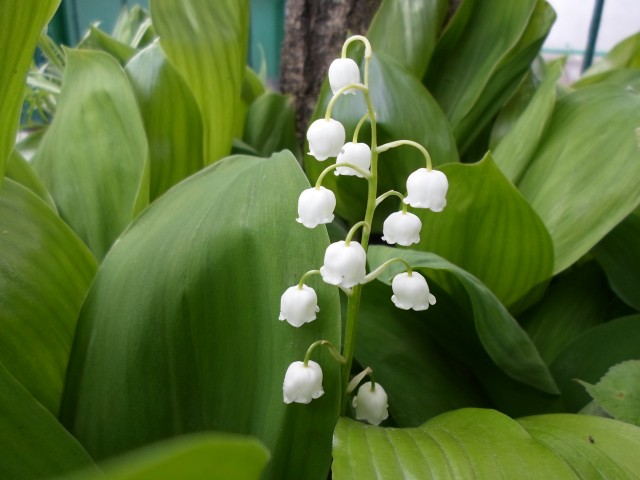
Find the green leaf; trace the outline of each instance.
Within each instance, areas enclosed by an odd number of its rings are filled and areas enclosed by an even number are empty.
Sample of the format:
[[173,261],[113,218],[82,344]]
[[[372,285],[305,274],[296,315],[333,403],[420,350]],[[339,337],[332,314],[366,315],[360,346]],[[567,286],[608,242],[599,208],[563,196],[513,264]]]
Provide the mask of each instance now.
[[154,39],[154,34],[151,22],[150,13],[139,5],[135,4],[129,8],[126,3],[121,9],[112,32],[112,37],[118,41],[136,48],[141,48],[149,44]]
[[544,297],[534,306],[523,314],[519,319],[524,326],[545,362],[549,364],[579,335],[590,329],[604,322],[612,299],[612,293],[607,289],[606,280],[601,271],[594,262],[589,262],[556,277],[545,293]]
[[[465,365],[455,359],[440,343],[438,327],[433,324],[438,321],[446,302],[437,290],[438,305],[426,313],[401,310],[394,306],[390,298],[392,293],[388,286],[376,281],[369,284],[363,290],[355,355],[359,363],[364,367],[369,366],[374,370],[376,381],[383,385],[389,397],[389,409],[396,425],[404,427],[418,426],[431,417],[455,408],[471,406],[487,406],[488,402],[477,381]],[[465,350],[466,358],[471,359],[474,352]],[[463,333],[459,332],[455,335],[458,340]],[[451,328],[451,322],[447,322],[446,328]],[[432,283],[430,291],[435,292]]]
[[6,178],[0,194],[0,249],[3,253],[0,259],[0,360],[17,380],[24,385],[39,402],[55,415],[58,411],[64,383],[66,370],[79,311],[97,267],[94,258],[82,243],[47,204],[26,188]]
[[[401,139],[413,140],[427,147],[435,165],[459,161],[454,140],[448,124],[436,102],[422,84],[414,77],[406,72],[389,57],[374,53],[370,67],[370,93],[375,110],[378,129],[378,144]],[[379,182],[379,194],[391,190],[406,190],[406,178],[415,170],[424,166],[425,159],[418,150],[408,147],[391,149],[380,156],[378,166]],[[335,192],[337,200],[336,213],[352,224],[363,219],[366,207],[367,191],[366,182],[355,177],[337,176],[331,174],[324,178],[323,185]],[[367,109],[362,94],[342,96],[335,105],[332,116],[346,127],[347,138],[351,139],[354,128]],[[327,162],[320,162],[310,155],[306,155],[304,160],[307,174],[313,183],[327,166]],[[376,212],[377,225],[372,228],[381,232],[382,222],[397,207],[390,201],[382,203]],[[328,103],[332,95],[327,82],[324,84],[313,119],[324,115]],[[367,121],[359,134],[359,141],[370,143],[370,127]]]
[[192,94],[184,80],[167,59],[159,44],[155,42],[135,56],[125,68],[139,103],[149,145],[150,165],[150,200],[155,199],[178,182],[202,168],[204,164],[202,120],[198,106]]
[[640,32],[626,38],[613,47],[604,57],[590,67],[576,83],[572,86],[577,88],[590,80],[592,76],[597,76],[603,73],[624,69],[640,69]]
[[295,221],[298,193],[309,186],[291,152],[281,152],[268,159],[238,156],[225,159],[187,179],[156,200],[120,238],[103,263],[82,310],[67,379],[62,418],[94,457],[101,459],[150,442],[188,432],[214,430],[254,435],[264,442],[273,455],[264,478],[285,479],[325,479],[329,469],[331,437],[340,406],[339,366],[325,349],[313,357],[323,367],[325,395],[308,405],[284,404],[282,394],[283,377],[289,364],[302,359],[309,345],[320,338],[340,346],[340,315],[337,289],[314,277],[308,282],[318,293],[320,312],[317,320],[298,329],[278,320],[281,294],[307,271],[320,266],[328,241],[325,229],[308,230]]
[[[19,382],[14,379],[1,362],[0,365],[0,477],[6,480],[41,479],[62,474],[83,467],[90,467],[88,471],[97,470],[89,456],[79,443],[67,432],[51,413],[39,403]],[[5,190],[11,188],[11,183],[7,182]]]
[[218,0],[214,2],[203,2],[199,0],[155,0],[150,6],[154,26],[166,55],[187,82],[201,110],[204,129],[204,156],[206,165],[215,162],[230,152],[235,130],[245,121],[241,114],[241,91],[245,69],[248,36],[249,0]]
[[[570,467],[577,478],[586,479],[607,479],[634,480],[640,470],[640,459],[637,454],[640,444],[640,428],[614,420],[584,415],[554,414],[526,418],[517,420],[535,440],[550,449]],[[547,478],[542,476],[535,478]]]
[[13,150],[8,162],[6,172],[7,177],[28,188],[45,202],[55,211],[57,210],[52,198],[38,177],[29,163],[22,156],[17,150]]
[[37,42],[42,31],[58,7],[60,0],[25,0],[23,1],[2,1],[0,8],[2,12],[0,16],[0,83],[1,87],[0,100],[0,182],[5,174],[5,168],[14,145],[20,117],[27,74],[29,69]]
[[618,420],[640,425],[640,360],[628,360],[610,368],[606,375],[595,385],[591,385],[585,382],[581,382],[587,391],[602,409]]
[[540,216],[550,233],[554,243],[555,259],[555,273],[564,270],[587,252],[640,203],[640,191],[637,187],[637,180],[640,176],[640,154],[634,130],[640,126],[640,95],[612,85],[598,85],[579,90],[560,99],[541,144],[519,184],[520,190]]
[[111,37],[106,33],[94,26],[90,26],[87,34],[78,44],[76,48],[83,49],[90,49],[104,52],[109,54],[113,57],[123,66],[137,53],[136,49]]
[[629,305],[640,311],[640,252],[637,247],[640,243],[640,214],[631,214],[598,243],[593,250],[594,255],[605,271],[609,280],[611,287],[618,296]]
[[562,480],[576,478],[567,464],[533,438],[515,421],[497,411],[477,409],[462,409],[443,414],[427,422],[422,427],[401,429],[375,427],[344,418],[340,419],[335,431],[333,474],[335,480],[362,480],[374,478],[413,478],[447,480],[470,478],[487,479],[538,478]]
[[590,401],[590,397],[574,379],[578,379],[591,383],[595,383],[614,365],[626,360],[640,358],[640,315],[633,315],[614,320],[592,328],[575,339],[556,359],[550,367],[562,392],[562,396],[568,409],[578,411]]
[[62,217],[88,245],[98,259],[102,258],[118,236],[148,199],[148,149],[143,125],[136,100],[127,77],[115,60],[105,53],[96,51],[68,50],[64,81],[55,117],[43,139],[33,162],[33,167],[53,197]]
[[610,70],[595,74],[582,79],[572,85],[573,88],[578,89],[597,84],[604,83],[614,84],[626,89],[631,89],[636,91],[640,90],[640,69],[619,69],[617,70]]
[[423,224],[421,240],[416,249],[436,253],[480,279],[506,306],[511,306],[537,285],[550,279],[553,268],[553,247],[547,230],[535,212],[512,184],[503,176],[488,153],[481,162],[474,164],[459,164],[442,166],[441,170],[447,175],[450,187],[446,207],[443,212],[435,213],[423,209],[418,212]]
[[367,37],[371,43],[374,51],[381,52],[394,57],[400,64],[418,78],[422,78],[425,72],[442,28],[449,2],[442,0],[383,0],[375,16],[367,33]]
[[266,93],[255,100],[249,108],[245,123],[243,140],[254,148],[263,156],[269,156],[278,151],[286,149],[292,151],[297,158],[301,157],[295,130],[295,114],[289,97],[275,93]]
[[100,465],[104,473],[94,475],[85,471],[67,476],[58,480],[147,480],[170,479],[209,480],[258,480],[269,458],[269,453],[262,443],[250,437],[228,434],[203,433],[182,436],[145,447]]
[[516,120],[509,131],[503,138],[494,150],[494,158],[498,167],[512,182],[517,183],[530,161],[538,146],[555,106],[556,100],[556,85],[563,72],[564,64],[563,60],[551,62],[546,70],[544,79],[535,92],[526,108]]
[[[402,258],[415,268],[429,273],[442,271],[456,280],[461,287],[459,292],[467,297],[457,299],[467,306],[474,321],[473,325],[465,325],[466,329],[474,329],[488,354],[499,368],[512,378],[545,392],[553,394],[558,393],[555,383],[548,370],[528,336],[488,288],[472,275],[435,254],[387,247],[373,246],[369,249],[369,259],[372,269],[392,258]],[[378,277],[386,283],[390,283],[391,279],[399,270],[393,266]]]

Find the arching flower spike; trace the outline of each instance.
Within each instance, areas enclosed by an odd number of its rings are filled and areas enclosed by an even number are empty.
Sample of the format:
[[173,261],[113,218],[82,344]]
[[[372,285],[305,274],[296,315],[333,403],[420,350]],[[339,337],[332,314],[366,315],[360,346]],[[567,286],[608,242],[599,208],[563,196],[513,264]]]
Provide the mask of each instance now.
[[322,161],[330,157],[336,157],[340,152],[345,142],[346,135],[343,125],[339,122],[333,119],[326,119],[322,118],[317,120],[312,123],[307,132],[307,138],[309,145],[309,154],[315,157],[317,160]]

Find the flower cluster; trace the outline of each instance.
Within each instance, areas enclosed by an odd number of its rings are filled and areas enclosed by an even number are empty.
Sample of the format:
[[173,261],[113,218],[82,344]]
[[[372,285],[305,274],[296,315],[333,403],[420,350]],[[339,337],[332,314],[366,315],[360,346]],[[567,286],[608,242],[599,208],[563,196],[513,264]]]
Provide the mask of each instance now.
[[[325,116],[313,122],[307,132],[309,154],[321,162],[335,156],[336,162],[325,169],[317,179],[315,186],[303,191],[299,197],[297,222],[308,228],[333,222],[336,199],[335,193],[321,185],[327,172],[334,171],[335,175],[355,176],[368,182],[369,192],[377,191],[377,167],[378,155],[390,149],[403,145],[413,146],[423,152],[427,165],[415,171],[406,180],[406,196],[396,191],[387,192],[368,204],[364,220],[355,224],[343,240],[330,244],[325,252],[323,265],[319,269],[307,272],[298,284],[287,289],[281,297],[280,319],[298,328],[309,322],[314,321],[319,310],[316,292],[303,282],[310,275],[320,275],[325,283],[340,287],[352,301],[352,290],[374,279],[393,261],[402,262],[407,270],[393,277],[391,302],[400,309],[426,310],[437,301],[430,292],[426,279],[401,258],[390,260],[368,275],[366,269],[369,234],[375,208],[389,196],[400,197],[402,209],[389,215],[384,222],[382,240],[391,245],[409,246],[420,242],[421,221],[418,216],[408,211],[408,207],[439,212],[445,207],[448,182],[443,172],[432,169],[430,156],[423,146],[409,140],[401,140],[378,146],[375,139],[376,119],[369,93],[369,64],[372,49],[365,37],[355,36],[347,40],[343,48],[342,57],[331,64],[328,75],[333,96],[327,107]],[[284,403],[308,403],[323,395],[321,367],[309,357],[318,344],[328,346],[335,358],[344,364],[343,379],[345,398],[356,386],[346,388],[353,354],[354,339],[346,335],[344,357],[327,341],[321,340],[311,345],[303,362],[293,362],[287,370],[283,386]],[[377,425],[388,417],[387,395],[384,389],[373,380],[361,386],[352,402],[356,418]],[[356,95],[359,91],[364,95],[368,109],[354,130],[352,141],[347,142],[345,128],[340,122],[330,117],[333,106],[342,95]],[[356,39],[365,43],[364,83],[358,65],[346,56],[347,46]],[[359,129],[366,121],[371,122],[371,145],[358,141]],[[358,228],[363,228],[360,242],[353,239]],[[356,321],[347,317],[347,323]]]

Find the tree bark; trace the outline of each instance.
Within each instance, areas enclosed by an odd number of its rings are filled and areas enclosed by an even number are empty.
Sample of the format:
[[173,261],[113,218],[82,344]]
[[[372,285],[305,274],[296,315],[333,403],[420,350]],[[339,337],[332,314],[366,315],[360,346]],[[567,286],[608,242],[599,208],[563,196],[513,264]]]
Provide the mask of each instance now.
[[382,0],[287,0],[285,15],[285,35],[281,55],[280,87],[282,92],[292,95],[296,114],[296,129],[299,141],[302,145],[308,123],[316,103],[318,94],[332,60],[339,57],[343,41],[351,34],[365,34],[372,19]]

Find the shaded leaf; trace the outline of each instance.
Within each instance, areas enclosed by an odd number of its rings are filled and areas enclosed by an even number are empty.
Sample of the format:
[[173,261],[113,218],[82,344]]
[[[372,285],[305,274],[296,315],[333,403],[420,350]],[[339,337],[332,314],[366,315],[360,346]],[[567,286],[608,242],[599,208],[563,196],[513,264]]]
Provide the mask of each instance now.
[[96,51],[68,50],[64,81],[55,117],[43,139],[33,162],[34,168],[54,199],[62,217],[87,244],[99,260],[103,257],[117,237],[148,200],[148,149],[143,125],[136,100],[127,77],[115,60],[105,53]]
[[79,311],[97,267],[94,258],[84,245],[47,204],[26,188],[6,178],[0,194],[0,255],[0,360],[15,379],[25,386],[40,403],[55,415],[58,411],[65,379],[65,375]]
[[8,162],[6,172],[7,177],[28,188],[45,202],[55,211],[57,210],[52,198],[36,174],[31,166],[22,156],[17,150],[13,150]]
[[313,357],[323,367],[325,395],[308,405],[284,404],[282,394],[283,377],[289,364],[302,359],[310,343],[322,338],[340,346],[340,318],[337,289],[312,278],[309,285],[316,289],[321,310],[317,320],[298,329],[278,320],[281,294],[307,271],[320,266],[328,241],[325,229],[308,230],[295,221],[298,195],[308,184],[295,158],[287,151],[266,159],[237,156],[229,158],[185,180],[154,202],[125,232],[103,262],[81,313],[66,385],[63,419],[92,455],[100,459],[158,440],[187,432],[214,430],[254,435],[264,442],[273,455],[264,478],[285,479],[325,479],[330,465],[330,442],[340,406],[339,366],[324,349]]
[[301,157],[295,130],[294,111],[289,97],[275,93],[266,93],[255,100],[249,108],[245,123],[243,138],[245,142],[257,150],[261,156],[269,156],[278,151],[286,149],[292,151],[297,158]]
[[204,129],[204,158],[207,165],[230,153],[234,133],[244,120],[241,116],[241,91],[245,69],[248,36],[249,0],[220,0],[213,2],[203,2],[199,0],[157,0],[151,3],[152,20],[164,51],[189,86],[201,110]]

